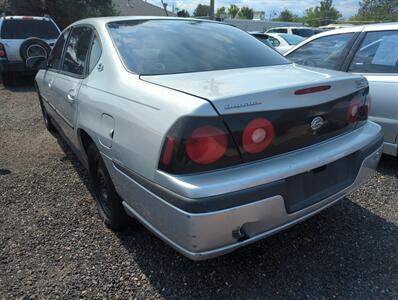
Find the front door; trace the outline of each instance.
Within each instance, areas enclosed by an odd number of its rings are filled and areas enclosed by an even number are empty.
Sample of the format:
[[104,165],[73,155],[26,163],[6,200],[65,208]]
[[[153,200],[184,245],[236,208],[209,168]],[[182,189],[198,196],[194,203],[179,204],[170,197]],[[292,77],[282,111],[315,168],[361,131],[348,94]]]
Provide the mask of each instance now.
[[[49,57],[48,62],[48,68],[45,72],[43,77],[43,81],[41,89],[41,95],[44,100],[51,106],[51,108],[55,109],[55,99],[56,95],[53,89],[55,86],[56,82],[55,82],[61,67],[62,56],[64,47],[68,37],[70,30],[68,29],[62,33],[58,39]],[[50,110],[50,114],[55,112]]]

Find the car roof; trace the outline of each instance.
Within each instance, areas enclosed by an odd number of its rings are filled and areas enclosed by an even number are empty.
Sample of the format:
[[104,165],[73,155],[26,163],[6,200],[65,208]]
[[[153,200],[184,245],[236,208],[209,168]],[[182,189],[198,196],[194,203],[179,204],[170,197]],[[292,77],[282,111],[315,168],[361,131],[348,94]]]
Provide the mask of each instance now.
[[274,27],[269,29],[269,30],[276,29],[285,29],[289,28],[294,29],[314,29],[310,27],[300,26],[283,26],[281,27]]
[[205,19],[186,18],[176,17],[170,17],[150,16],[115,16],[111,17],[99,17],[83,19],[76,22],[71,25],[75,25],[82,24],[90,24],[103,25],[108,23],[111,22],[137,20],[171,20],[188,21],[192,21],[211,22],[225,25],[229,25],[224,23]]
[[398,22],[393,22],[395,23],[381,23],[373,24],[361,25],[350,27],[340,28],[332,30],[322,32],[312,37],[309,38],[313,40],[313,37],[318,38],[324,36],[346,33],[353,33],[365,31],[370,31],[391,30],[398,30]]
[[21,20],[25,19],[30,20],[50,20],[50,17],[46,16],[40,16],[42,17],[36,16],[3,16],[2,18],[6,20],[13,20],[11,19]]

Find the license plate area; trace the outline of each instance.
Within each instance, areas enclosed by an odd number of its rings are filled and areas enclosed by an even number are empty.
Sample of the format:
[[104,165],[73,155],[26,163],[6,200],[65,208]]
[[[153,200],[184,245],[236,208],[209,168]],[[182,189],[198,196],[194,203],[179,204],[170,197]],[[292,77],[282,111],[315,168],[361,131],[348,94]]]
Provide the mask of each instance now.
[[293,213],[316,203],[340,191],[349,186],[353,183],[358,172],[358,153],[355,153],[334,162],[286,179],[287,193],[285,200],[285,205],[288,213]]

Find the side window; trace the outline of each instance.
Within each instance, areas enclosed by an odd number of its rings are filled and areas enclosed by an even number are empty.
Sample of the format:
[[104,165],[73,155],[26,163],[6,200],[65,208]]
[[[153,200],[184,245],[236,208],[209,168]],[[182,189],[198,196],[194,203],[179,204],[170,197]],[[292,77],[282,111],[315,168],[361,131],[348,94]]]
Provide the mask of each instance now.
[[288,55],[287,58],[296,63],[299,64],[316,67],[331,69],[336,69],[338,61],[341,59],[349,42],[353,39],[354,33],[348,33],[344,34],[334,35],[322,37],[311,41],[307,43]]
[[287,29],[281,29],[277,32],[282,33],[287,33]]
[[273,33],[275,32],[275,29],[271,29],[266,32]]
[[69,28],[61,34],[56,42],[54,47],[50,54],[48,61],[48,68],[51,69],[59,70],[64,46],[69,34],[70,30],[70,28]]
[[89,72],[90,74],[98,62],[101,56],[102,52],[101,46],[99,40],[97,36],[95,35],[92,42],[90,55],[89,60]]
[[72,31],[66,47],[63,66],[62,70],[66,72],[74,74],[80,76],[84,75],[84,70],[85,70],[87,54],[89,49],[90,44],[93,31],[90,27],[75,27]]
[[398,31],[382,31],[380,32],[368,32],[362,43],[357,51],[349,68],[349,72],[374,73],[398,73]]

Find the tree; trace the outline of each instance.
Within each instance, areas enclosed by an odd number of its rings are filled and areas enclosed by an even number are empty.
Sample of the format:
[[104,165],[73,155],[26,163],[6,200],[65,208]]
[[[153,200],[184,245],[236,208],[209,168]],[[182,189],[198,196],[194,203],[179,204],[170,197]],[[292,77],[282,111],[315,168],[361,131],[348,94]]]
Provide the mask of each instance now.
[[296,17],[290,10],[286,9],[284,9],[277,18],[273,19],[273,20],[277,21],[286,22],[293,22]]
[[0,0],[0,14],[4,12],[4,13],[8,11],[9,9],[9,4],[7,0]]
[[316,6],[315,8],[310,8],[306,10],[306,14],[304,17],[305,22],[310,26],[314,27],[327,25],[331,23],[335,22],[342,17],[341,13],[333,6],[333,0],[324,0],[320,2],[320,6]]
[[357,13],[351,20],[360,21],[365,21],[369,22],[374,21],[384,21],[382,22],[391,21],[398,21],[398,0],[364,0],[359,3],[359,9]]
[[228,13],[231,18],[234,19],[237,15],[239,11],[239,7],[233,4],[232,3],[228,9]]
[[210,10],[210,9],[209,5],[198,4],[196,8],[193,13],[193,15],[197,17],[200,16],[209,16]]
[[216,12],[216,16],[217,18],[221,18],[222,16],[226,15],[226,9],[223,5],[222,7],[218,8]]
[[253,9],[252,9],[248,7],[244,6],[239,10],[238,15],[238,17],[241,19],[253,19],[253,13],[254,13]]
[[72,1],[68,0],[13,0],[10,6],[10,9],[13,14],[30,15],[39,15],[47,14],[51,16],[58,24],[62,28],[77,20],[84,18],[91,17],[115,15],[118,13],[113,4],[112,0],[76,0]]
[[180,17],[190,17],[190,15],[188,11],[184,9],[183,10],[179,10],[177,13],[177,16]]

